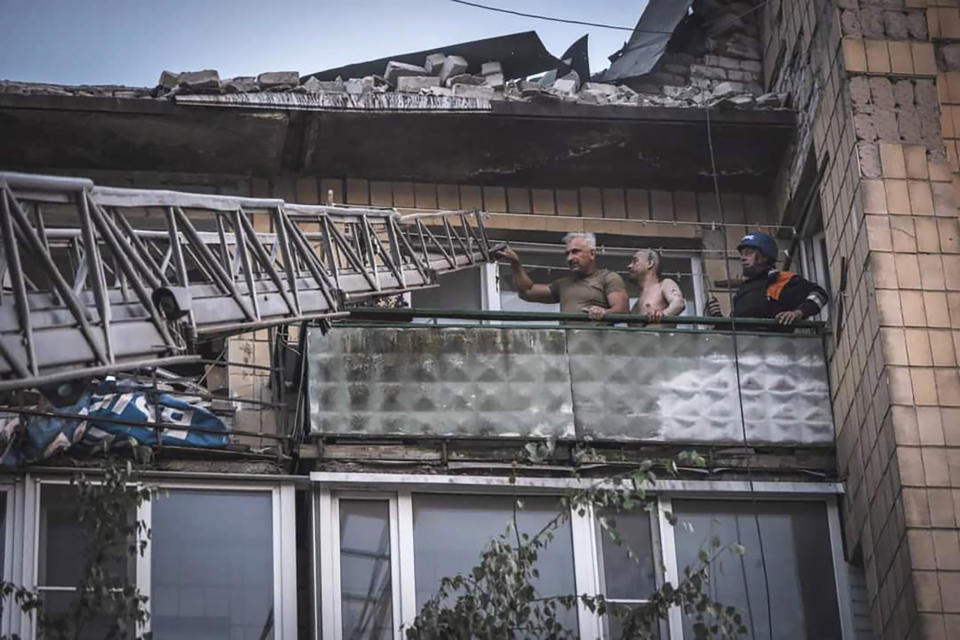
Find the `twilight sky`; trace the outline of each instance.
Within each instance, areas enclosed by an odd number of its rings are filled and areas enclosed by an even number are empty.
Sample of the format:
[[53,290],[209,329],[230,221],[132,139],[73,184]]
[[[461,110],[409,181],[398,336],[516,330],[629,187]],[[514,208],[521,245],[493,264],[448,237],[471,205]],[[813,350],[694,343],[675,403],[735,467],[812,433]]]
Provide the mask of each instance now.
[[[137,86],[154,86],[164,68],[173,71],[217,69],[222,77],[257,74],[266,71],[295,70],[303,75],[339,65],[471,40],[535,29],[551,53],[558,56],[576,39],[589,32],[591,69],[594,73],[608,66],[606,57],[618,49],[629,36],[629,31],[570,25],[488,11],[443,0],[272,0],[0,0],[0,21],[4,33],[0,40],[0,79],[63,84],[121,84]],[[568,19],[634,27],[647,0],[597,0],[590,2],[531,0],[476,0],[482,4]]]

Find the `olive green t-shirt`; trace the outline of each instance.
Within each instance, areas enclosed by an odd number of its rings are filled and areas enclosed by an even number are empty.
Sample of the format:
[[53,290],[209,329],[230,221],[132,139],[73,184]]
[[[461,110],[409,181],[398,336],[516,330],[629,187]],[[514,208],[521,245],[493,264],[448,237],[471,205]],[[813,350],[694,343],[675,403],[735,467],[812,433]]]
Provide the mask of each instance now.
[[610,293],[618,291],[625,292],[626,288],[622,278],[616,273],[606,269],[599,269],[593,273],[583,277],[572,275],[555,280],[548,285],[554,300],[560,302],[560,311],[564,313],[581,313],[585,307],[593,305],[608,309],[611,307],[608,297]]

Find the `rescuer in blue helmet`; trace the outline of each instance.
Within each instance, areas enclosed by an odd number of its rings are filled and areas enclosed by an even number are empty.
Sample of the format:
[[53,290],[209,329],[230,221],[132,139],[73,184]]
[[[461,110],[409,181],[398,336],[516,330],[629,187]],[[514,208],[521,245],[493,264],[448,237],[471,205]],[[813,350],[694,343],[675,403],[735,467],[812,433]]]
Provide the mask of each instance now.
[[[756,232],[745,235],[737,246],[743,271],[743,281],[734,295],[732,316],[740,318],[759,318],[776,319],[781,325],[790,325],[799,320],[816,315],[828,300],[828,295],[822,287],[792,272],[775,269],[778,253],[776,240],[768,234]],[[718,300],[712,296],[707,305],[707,314],[711,316],[722,316]]]

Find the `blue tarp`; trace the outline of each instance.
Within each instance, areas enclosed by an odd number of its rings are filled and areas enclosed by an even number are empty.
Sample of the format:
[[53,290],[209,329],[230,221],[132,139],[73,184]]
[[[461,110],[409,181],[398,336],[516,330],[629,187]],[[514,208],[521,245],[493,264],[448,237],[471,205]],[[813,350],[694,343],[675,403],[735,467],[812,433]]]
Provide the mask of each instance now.
[[[71,448],[89,450],[106,444],[110,446],[127,446],[131,440],[144,445],[161,445],[207,448],[225,447],[229,441],[228,426],[210,411],[164,393],[154,394],[137,385],[108,382],[86,391],[72,406],[42,409],[56,415],[36,416],[22,414],[8,420],[0,428],[0,466],[17,466],[34,462]],[[184,428],[159,429],[130,423],[180,425]],[[202,428],[203,432],[193,431],[187,427]],[[85,419],[75,418],[70,415],[84,415]]]

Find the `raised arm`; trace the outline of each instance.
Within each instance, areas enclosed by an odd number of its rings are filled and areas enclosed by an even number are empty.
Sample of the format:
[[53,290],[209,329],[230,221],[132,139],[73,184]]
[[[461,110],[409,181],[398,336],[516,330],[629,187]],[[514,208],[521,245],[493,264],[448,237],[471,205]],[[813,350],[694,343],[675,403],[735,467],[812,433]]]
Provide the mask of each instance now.
[[520,298],[528,302],[551,303],[556,301],[548,285],[535,284],[525,270],[517,253],[511,247],[504,247],[497,256],[507,261],[511,267],[513,284]]

